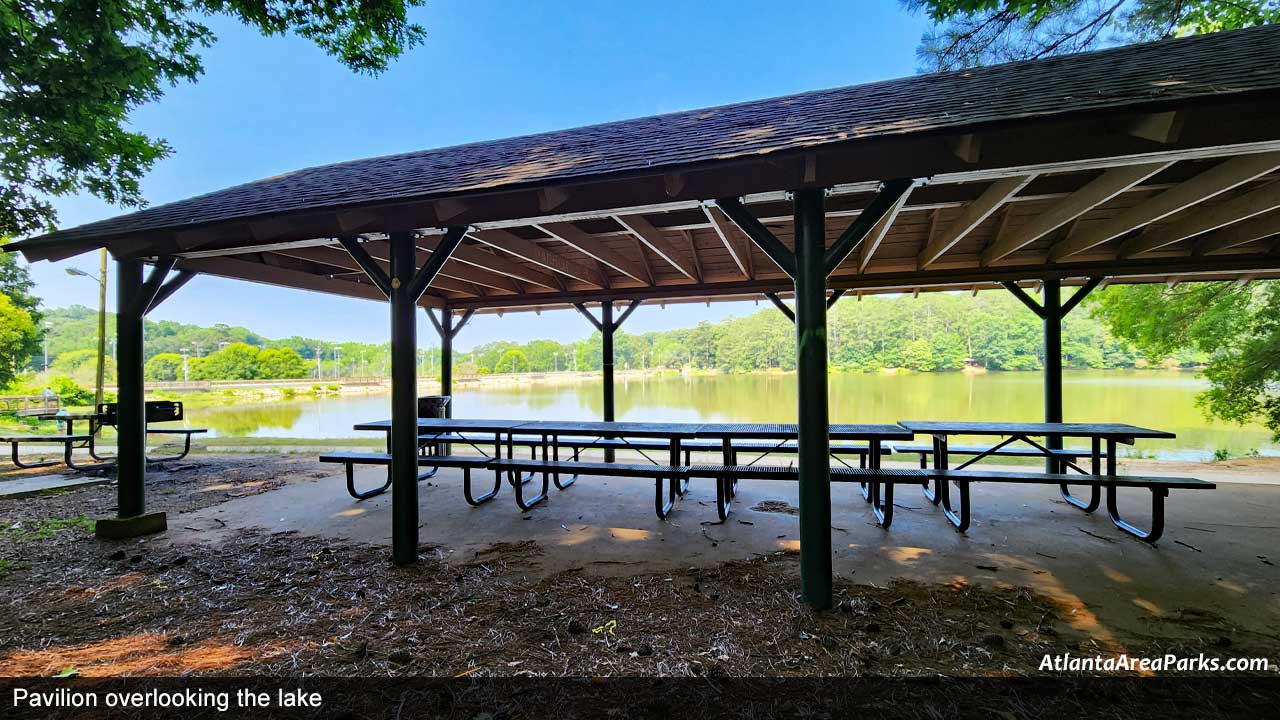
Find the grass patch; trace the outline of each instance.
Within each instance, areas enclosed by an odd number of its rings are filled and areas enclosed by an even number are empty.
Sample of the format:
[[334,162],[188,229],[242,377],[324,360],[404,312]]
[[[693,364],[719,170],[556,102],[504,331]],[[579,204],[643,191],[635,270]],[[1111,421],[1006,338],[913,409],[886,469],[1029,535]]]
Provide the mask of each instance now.
[[19,541],[52,539],[57,533],[66,530],[79,530],[89,533],[93,533],[97,523],[91,518],[85,515],[79,515],[70,518],[41,520],[33,526],[20,522],[0,532],[5,536]]
[[0,559],[0,580],[2,580],[13,572],[19,570],[29,567],[30,564],[6,559]]

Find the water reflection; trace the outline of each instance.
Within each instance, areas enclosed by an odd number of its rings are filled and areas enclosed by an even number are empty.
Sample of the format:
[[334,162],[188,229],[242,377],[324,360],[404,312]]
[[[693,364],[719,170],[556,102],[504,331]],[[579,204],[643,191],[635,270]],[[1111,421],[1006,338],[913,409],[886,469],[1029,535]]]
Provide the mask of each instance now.
[[[1257,449],[1265,454],[1280,454],[1265,429],[1257,425],[1241,427],[1206,421],[1194,400],[1205,384],[1190,373],[1158,371],[1071,371],[1064,373],[1064,416],[1073,421],[1124,422],[1172,431],[1179,436],[1175,441],[1140,441],[1134,450],[1167,458],[1205,459],[1220,447],[1238,455]],[[833,422],[886,422],[905,419],[1036,421],[1042,417],[1042,387],[1039,373],[993,373],[985,375],[935,373],[891,375],[832,374],[829,399]],[[795,375],[747,375],[741,376],[618,378],[616,397],[618,420],[793,422],[797,400]],[[389,399],[385,394],[320,398],[245,407],[222,407],[188,411],[193,424],[209,427],[216,435],[315,438],[368,436],[351,430],[354,422],[389,417]],[[455,400],[456,417],[555,419],[598,419],[602,413],[599,383],[572,385],[529,382],[494,388],[460,387]]]

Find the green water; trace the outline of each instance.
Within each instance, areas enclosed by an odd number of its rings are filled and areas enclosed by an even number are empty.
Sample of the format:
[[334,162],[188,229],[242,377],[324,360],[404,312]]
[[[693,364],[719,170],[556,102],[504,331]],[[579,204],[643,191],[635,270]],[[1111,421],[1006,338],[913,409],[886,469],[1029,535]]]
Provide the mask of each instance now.
[[[1261,425],[1237,426],[1207,421],[1194,401],[1206,385],[1192,373],[1165,371],[1069,371],[1064,374],[1065,419],[1077,422],[1121,422],[1175,432],[1178,439],[1141,441],[1127,452],[1172,459],[1209,459],[1218,448],[1239,456],[1255,451],[1271,456],[1280,452]],[[832,422],[888,422],[908,420],[1034,421],[1042,419],[1042,386],[1040,373],[992,373],[981,375],[928,373],[895,375],[832,374],[829,393]],[[797,400],[795,375],[735,375],[686,377],[671,375],[617,380],[617,419],[640,421],[688,421],[793,422]],[[319,398],[262,405],[189,410],[192,425],[209,427],[216,436],[326,438],[370,436],[352,430],[353,423],[389,417],[389,397],[384,394]],[[455,417],[554,419],[599,419],[602,411],[599,382],[575,384],[526,382],[502,387],[460,387],[455,398]]]

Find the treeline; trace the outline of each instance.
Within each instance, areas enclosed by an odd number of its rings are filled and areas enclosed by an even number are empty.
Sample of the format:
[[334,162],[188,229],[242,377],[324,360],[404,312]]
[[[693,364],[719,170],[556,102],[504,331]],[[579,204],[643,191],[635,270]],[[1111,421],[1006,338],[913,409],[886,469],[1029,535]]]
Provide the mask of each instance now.
[[[993,370],[1036,370],[1043,367],[1042,322],[1006,291],[993,291],[972,295],[965,293],[932,293],[915,298],[908,296],[875,296],[841,299],[827,315],[831,367],[847,371],[875,371],[889,367],[923,372],[957,370],[971,364]],[[693,328],[640,334],[619,333],[615,338],[615,363],[618,368],[692,368],[739,372],[795,368],[795,340],[793,324],[774,307],[762,302],[762,308],[753,314],[716,323],[704,322]],[[566,345],[542,339],[522,344],[503,341],[490,342],[459,358],[461,372],[478,374],[575,369],[596,370],[601,362],[599,332],[583,340]],[[1063,322],[1063,362],[1071,368],[1124,368],[1142,364],[1142,357],[1109,335],[1103,322],[1093,317],[1086,305]],[[1183,364],[1196,364],[1204,360],[1191,352],[1177,353],[1174,359]]]
[[[188,380],[275,378],[330,377],[386,374],[389,361],[389,343],[376,344],[325,341],[297,336],[272,340],[243,327],[218,324],[208,327],[175,322],[146,320],[144,324],[146,377],[151,380],[184,380],[184,356],[186,356],[185,376]],[[50,370],[82,381],[92,377],[96,361],[97,311],[80,305],[46,311],[43,319],[48,325],[46,333]],[[115,314],[107,313],[107,374],[110,379],[115,376],[114,361]],[[43,354],[37,353],[28,364],[30,370],[42,370]],[[425,362],[427,353],[421,353]]]
[[[936,293],[919,296],[882,296],[842,299],[828,314],[828,331],[831,367],[847,371],[876,371],[888,367],[924,372],[958,370],[969,364],[995,370],[1036,370],[1043,366],[1041,321],[1005,291],[994,291],[976,294]],[[153,380],[180,380],[326,377],[362,375],[385,376],[389,370],[389,344],[336,343],[300,337],[271,340],[242,327],[223,325],[204,327],[167,321],[146,321],[146,376]],[[677,330],[639,334],[619,333],[615,338],[615,362],[618,369],[691,368],[739,372],[794,369],[794,326],[776,309],[764,303],[759,311],[746,316]],[[454,355],[455,367],[460,375],[600,369],[602,358],[599,332],[571,344],[539,339],[525,343],[494,341]],[[51,369],[78,378],[91,374],[95,356],[96,312],[80,305],[46,312]],[[1141,364],[1142,357],[1109,335],[1103,322],[1094,318],[1085,305],[1064,321],[1063,353],[1066,366],[1074,368],[1124,368]],[[438,348],[418,350],[422,374],[438,375]],[[1183,365],[1204,360],[1189,351],[1173,356]],[[108,339],[114,336],[114,316],[108,316]],[[658,312],[643,306],[637,312]]]

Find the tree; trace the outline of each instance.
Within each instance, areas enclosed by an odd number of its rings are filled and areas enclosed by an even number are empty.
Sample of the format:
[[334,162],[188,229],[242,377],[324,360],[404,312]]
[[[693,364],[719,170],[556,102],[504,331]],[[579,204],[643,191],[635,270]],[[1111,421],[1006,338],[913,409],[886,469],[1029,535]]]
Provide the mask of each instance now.
[[225,347],[201,359],[190,367],[190,374],[192,380],[251,379],[257,377],[257,360],[260,351],[258,347],[244,343],[231,343]]
[[498,373],[504,372],[508,373],[529,372],[530,365],[527,357],[521,350],[513,348],[504,352],[494,366],[493,372]]
[[39,337],[31,314],[13,302],[7,294],[0,294],[0,387],[7,387],[15,378],[17,370],[26,360],[29,355],[28,348],[33,338]]
[[175,353],[161,353],[154,356],[144,364],[144,377],[149,380],[168,382],[182,379],[183,357]]
[[1123,44],[1280,22],[1280,3],[1275,0],[902,0],[908,8],[924,12],[935,24],[924,36],[916,53],[925,71],[943,71],[1085,51],[1107,44]]
[[310,366],[294,349],[287,348],[268,348],[257,355],[257,377],[265,379],[282,379],[307,377],[310,372]]
[[[0,293],[7,297],[14,306],[24,311],[30,316],[31,322],[36,331],[34,335],[24,336],[23,343],[17,350],[20,365],[26,358],[35,356],[40,349],[40,341],[43,334],[42,329],[43,315],[39,309],[40,299],[33,294],[34,282],[30,277],[28,267],[20,262],[17,255],[13,253],[0,253]],[[6,191],[0,187],[0,204]]]
[[1182,284],[1171,290],[1161,284],[1108,289],[1100,295],[1096,313],[1108,322],[1113,333],[1132,343],[1152,361],[1159,361],[1183,347],[1193,346],[1209,356],[1204,373],[1212,386],[1200,396],[1200,404],[1212,415],[1228,421],[1240,423],[1261,419],[1280,442],[1280,282],[1258,282],[1243,286],[1228,282]]
[[269,36],[291,33],[307,38],[355,72],[375,74],[426,37],[423,28],[406,20],[408,9],[426,0],[27,0],[9,0],[0,4],[0,173],[0,236],[17,236],[52,227],[56,217],[49,198],[86,191],[112,204],[141,206],[140,177],[173,149],[164,141],[127,129],[131,111],[162,96],[165,86],[196,80],[203,72],[200,53],[217,39],[203,20],[209,15],[227,15]]

